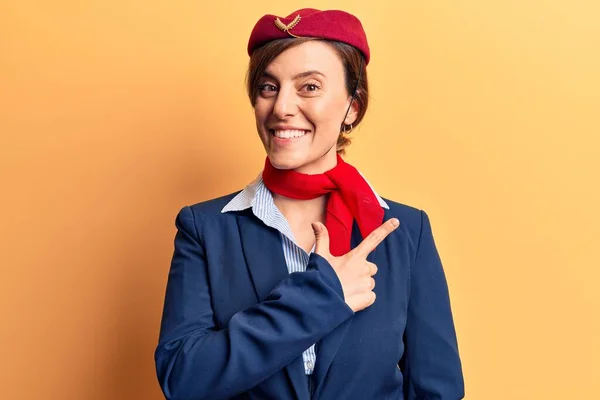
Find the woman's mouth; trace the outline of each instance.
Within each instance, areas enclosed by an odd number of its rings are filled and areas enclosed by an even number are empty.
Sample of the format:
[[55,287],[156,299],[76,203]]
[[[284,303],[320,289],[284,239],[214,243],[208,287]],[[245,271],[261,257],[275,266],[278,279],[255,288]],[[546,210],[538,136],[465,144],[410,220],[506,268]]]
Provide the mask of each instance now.
[[298,138],[302,137],[308,133],[308,131],[304,130],[290,129],[282,130],[276,129],[278,130],[270,130],[271,134],[280,139],[291,139]]

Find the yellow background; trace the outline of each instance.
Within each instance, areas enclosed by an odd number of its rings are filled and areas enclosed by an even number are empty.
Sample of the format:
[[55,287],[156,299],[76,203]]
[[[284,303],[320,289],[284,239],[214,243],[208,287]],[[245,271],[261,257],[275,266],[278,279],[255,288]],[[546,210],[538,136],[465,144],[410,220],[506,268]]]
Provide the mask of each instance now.
[[304,6],[345,9],[361,17],[372,47],[370,110],[347,156],[367,177],[381,195],[424,209],[429,213],[450,286],[469,400],[544,399],[600,399],[600,259],[598,252],[600,233],[600,4],[595,0],[457,1],[286,1],[218,2],[150,0],[57,1],[3,0],[0,4],[0,150],[1,379],[2,399],[161,399],[152,364],[173,240],[175,214],[182,206],[240,189],[261,170],[264,154],[254,128],[252,112],[244,92],[247,38],[255,21],[266,12],[284,15]]

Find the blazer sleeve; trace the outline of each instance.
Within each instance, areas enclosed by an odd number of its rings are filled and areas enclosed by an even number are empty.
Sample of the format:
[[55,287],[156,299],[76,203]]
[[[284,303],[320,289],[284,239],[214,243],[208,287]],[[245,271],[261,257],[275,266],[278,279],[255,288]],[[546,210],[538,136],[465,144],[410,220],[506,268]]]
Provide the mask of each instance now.
[[175,248],[168,277],[159,342],[155,352],[155,361],[158,380],[166,398],[172,400],[228,399],[255,386],[300,356],[305,350],[354,314],[344,301],[342,287],[331,265],[322,257],[312,253],[307,272],[293,273],[278,284],[264,301],[236,313],[231,319],[226,329],[217,329],[213,315],[203,240],[196,227],[193,211],[186,206],[179,213],[176,220]]
[[441,261],[435,244],[429,219],[425,212],[421,211],[421,229],[415,258],[410,277],[410,292],[405,333],[405,353],[399,366],[406,376],[406,400],[455,400],[464,398],[464,383],[447,284]]

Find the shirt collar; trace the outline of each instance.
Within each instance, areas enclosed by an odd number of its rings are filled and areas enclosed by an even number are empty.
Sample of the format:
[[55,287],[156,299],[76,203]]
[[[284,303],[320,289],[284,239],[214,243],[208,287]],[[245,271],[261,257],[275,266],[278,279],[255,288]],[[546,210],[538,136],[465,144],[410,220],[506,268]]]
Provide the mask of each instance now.
[[[260,203],[259,199],[265,196],[269,196],[272,203],[272,196],[270,192],[263,183],[261,172],[253,182],[249,184],[229,202],[225,206],[221,211],[223,213],[235,211],[241,211],[249,208],[253,208]],[[376,193],[367,180],[367,183],[375,195],[382,208],[389,209],[389,207],[385,201]]]

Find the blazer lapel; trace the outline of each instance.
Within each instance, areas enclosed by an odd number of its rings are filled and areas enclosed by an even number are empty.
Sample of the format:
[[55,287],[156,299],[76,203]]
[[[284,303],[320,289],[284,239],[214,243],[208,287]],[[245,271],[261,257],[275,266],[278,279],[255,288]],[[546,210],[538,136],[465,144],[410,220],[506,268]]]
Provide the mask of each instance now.
[[277,284],[289,275],[283,251],[280,233],[276,230],[267,226],[250,212],[248,214],[238,217],[238,223],[241,239],[242,247],[248,268],[259,302],[264,301],[268,295]]
[[300,356],[291,363],[287,365],[284,369],[286,375],[293,389],[295,399],[300,400],[309,400],[310,396],[308,388],[308,382],[305,374],[303,357]]
[[[254,288],[259,302],[264,301],[275,286],[289,275],[282,245],[280,233],[276,230],[267,226],[250,212],[237,218],[243,251]],[[301,355],[284,368],[284,372],[295,396],[294,399],[309,400],[309,395],[302,357]],[[268,384],[281,382],[275,375],[268,379]]]
[[[316,348],[317,358],[314,371],[316,383],[315,399],[318,399],[323,389],[324,384],[326,380],[327,373],[354,319],[350,318],[343,323],[326,336],[317,344]],[[351,242],[351,248],[353,249],[361,243],[363,239],[357,224],[354,220]],[[371,252],[367,258],[367,260],[372,262],[375,252]]]

